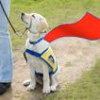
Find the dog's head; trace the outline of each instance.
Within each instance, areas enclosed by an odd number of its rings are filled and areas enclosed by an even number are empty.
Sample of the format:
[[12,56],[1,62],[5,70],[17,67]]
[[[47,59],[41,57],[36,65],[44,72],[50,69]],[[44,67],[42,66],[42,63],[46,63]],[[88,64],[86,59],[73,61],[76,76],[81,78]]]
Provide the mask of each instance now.
[[29,13],[21,13],[21,18],[25,25],[27,29],[30,29],[28,30],[32,33],[37,33],[42,32],[46,30],[48,26],[48,24],[46,20],[42,15],[35,13],[27,14]]

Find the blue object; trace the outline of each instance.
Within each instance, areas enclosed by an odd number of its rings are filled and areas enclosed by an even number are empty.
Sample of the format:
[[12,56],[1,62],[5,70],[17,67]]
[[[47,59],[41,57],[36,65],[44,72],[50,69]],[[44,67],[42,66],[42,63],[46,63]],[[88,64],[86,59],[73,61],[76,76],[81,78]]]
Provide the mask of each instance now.
[[[55,71],[53,71],[53,69],[51,65],[44,59],[43,60],[42,55],[50,48],[48,48],[41,53],[41,54],[36,52],[32,50],[26,49],[24,53],[24,58],[25,56],[26,62],[27,60],[25,52],[26,53],[27,53],[33,56],[38,57],[42,60],[48,65],[51,70],[49,72],[50,75],[54,74],[58,69],[58,66],[57,66]],[[41,75],[41,73],[39,73],[35,72],[36,75]],[[51,56],[50,54],[49,58],[53,57]],[[54,62],[54,57],[53,59],[53,64]]]
[[[13,81],[12,80],[12,54],[10,40],[10,36],[8,30],[8,23],[3,11],[1,7],[0,5],[0,82],[4,82],[4,83]],[[8,16],[9,14],[9,12],[10,0],[1,0],[2,3],[7,14]]]

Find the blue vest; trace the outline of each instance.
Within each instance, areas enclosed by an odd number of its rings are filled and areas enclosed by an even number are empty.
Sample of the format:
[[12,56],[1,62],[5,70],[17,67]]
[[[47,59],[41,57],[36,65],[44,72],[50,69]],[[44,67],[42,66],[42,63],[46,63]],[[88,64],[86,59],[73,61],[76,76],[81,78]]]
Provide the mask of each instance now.
[[[26,49],[24,53],[25,58],[26,58],[25,53],[27,53],[33,56],[38,57],[42,60],[48,65],[49,69],[49,73],[50,75],[55,73],[57,71],[58,67],[57,61],[56,60],[52,49],[50,48],[52,47],[49,47],[41,53],[38,53],[32,50]],[[37,73],[36,71],[36,75],[39,75],[41,73]]]

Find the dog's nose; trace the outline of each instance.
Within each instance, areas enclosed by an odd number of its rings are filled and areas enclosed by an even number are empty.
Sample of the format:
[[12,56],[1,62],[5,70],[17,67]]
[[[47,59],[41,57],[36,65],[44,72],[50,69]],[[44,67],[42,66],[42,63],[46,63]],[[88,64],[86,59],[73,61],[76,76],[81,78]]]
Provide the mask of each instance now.
[[21,14],[22,16],[26,14],[22,12]]

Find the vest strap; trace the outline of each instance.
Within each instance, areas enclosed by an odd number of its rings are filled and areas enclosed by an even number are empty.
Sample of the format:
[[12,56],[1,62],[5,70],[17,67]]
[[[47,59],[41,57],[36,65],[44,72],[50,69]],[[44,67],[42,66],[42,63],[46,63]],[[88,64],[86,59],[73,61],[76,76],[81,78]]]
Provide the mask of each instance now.
[[[58,64],[55,71],[54,72],[52,67],[43,57],[42,59],[42,55],[50,48],[48,48],[44,50],[41,54],[31,50],[27,49],[25,50],[24,55],[26,61],[27,63],[27,59],[26,54],[27,53],[33,56],[38,57],[46,63],[49,67],[50,68],[52,69],[49,73],[50,75],[55,73],[58,69]],[[36,73],[36,75],[41,75],[38,73]]]

